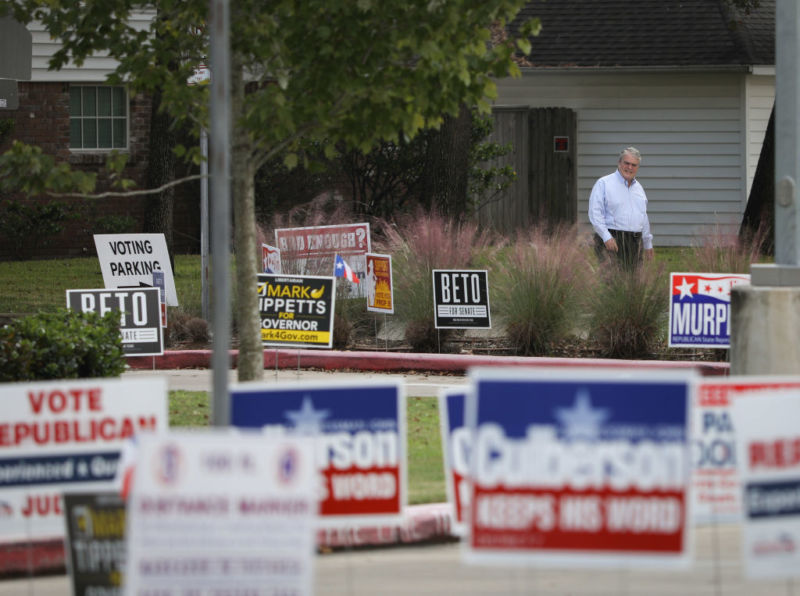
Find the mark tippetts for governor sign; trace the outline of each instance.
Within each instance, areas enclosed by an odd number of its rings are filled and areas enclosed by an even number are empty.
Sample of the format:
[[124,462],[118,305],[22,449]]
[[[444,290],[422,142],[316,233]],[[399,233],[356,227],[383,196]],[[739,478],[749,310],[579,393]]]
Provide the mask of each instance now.
[[335,283],[333,277],[311,276],[289,276],[265,274],[258,275],[258,298],[261,328],[261,337],[264,345],[280,346],[317,347],[330,348],[332,344],[333,318],[335,298]]

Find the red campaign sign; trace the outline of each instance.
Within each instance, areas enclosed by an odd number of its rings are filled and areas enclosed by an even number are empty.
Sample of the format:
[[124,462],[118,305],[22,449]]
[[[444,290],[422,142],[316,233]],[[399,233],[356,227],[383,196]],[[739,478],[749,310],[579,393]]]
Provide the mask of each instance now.
[[612,553],[624,550],[673,554],[681,554],[684,541],[684,491],[660,491],[656,493],[633,490],[623,491],[596,491],[512,489],[500,486],[492,490],[476,488],[474,495],[475,505],[471,511],[471,523],[475,531],[470,539],[474,548],[507,550],[522,549],[607,552]]
[[362,256],[370,251],[370,232],[368,223],[278,229],[275,230],[276,244],[281,253],[282,259],[299,259],[333,257],[337,254],[344,257],[357,255]]
[[402,509],[400,490],[400,466],[388,466],[365,469],[353,467],[347,470],[336,470],[330,467],[322,471],[327,498],[320,502],[320,515],[362,515],[395,514]]

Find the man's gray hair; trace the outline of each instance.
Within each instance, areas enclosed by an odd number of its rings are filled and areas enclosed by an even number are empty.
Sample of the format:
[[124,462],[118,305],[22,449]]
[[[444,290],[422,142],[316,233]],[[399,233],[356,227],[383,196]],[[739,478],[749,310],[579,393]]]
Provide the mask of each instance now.
[[621,151],[619,155],[618,162],[621,161],[624,155],[628,154],[632,157],[636,158],[641,163],[642,160],[640,151],[636,147],[630,146]]

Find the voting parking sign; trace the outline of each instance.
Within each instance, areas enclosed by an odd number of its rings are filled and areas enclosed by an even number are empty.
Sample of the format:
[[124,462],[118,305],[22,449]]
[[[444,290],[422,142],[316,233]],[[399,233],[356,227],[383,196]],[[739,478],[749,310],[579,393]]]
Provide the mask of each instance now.
[[406,435],[405,402],[401,384],[395,381],[372,382],[280,384],[240,384],[231,388],[231,425],[245,428],[262,428],[268,435],[297,434],[314,436],[315,440],[320,491],[320,521],[323,528],[366,523],[395,523],[401,519],[407,492],[406,469]]
[[689,564],[690,503],[689,499],[690,467],[688,454],[689,416],[693,371],[686,371],[619,374],[615,371],[565,372],[559,369],[518,370],[493,368],[472,370],[473,392],[467,395],[466,422],[472,433],[470,476],[472,485],[469,516],[470,533],[465,549],[466,562],[548,565],[628,567],[639,566],[684,567]]
[[672,272],[670,277],[669,347],[714,348],[730,348],[730,298],[731,290],[734,286],[750,283],[750,276],[746,274],[688,273],[678,273]]

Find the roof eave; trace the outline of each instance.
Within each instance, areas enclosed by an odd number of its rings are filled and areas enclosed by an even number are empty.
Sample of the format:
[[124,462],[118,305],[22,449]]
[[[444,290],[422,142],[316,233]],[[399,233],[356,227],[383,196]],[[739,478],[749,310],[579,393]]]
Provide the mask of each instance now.
[[663,72],[668,73],[708,73],[712,72],[770,74],[774,74],[775,69],[774,65],[654,65],[650,66],[521,66],[520,70],[523,75],[532,75],[543,72],[591,72],[603,73],[610,72],[643,73]]

